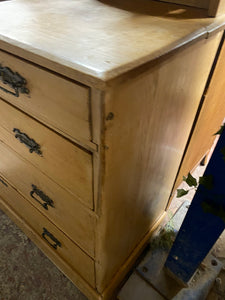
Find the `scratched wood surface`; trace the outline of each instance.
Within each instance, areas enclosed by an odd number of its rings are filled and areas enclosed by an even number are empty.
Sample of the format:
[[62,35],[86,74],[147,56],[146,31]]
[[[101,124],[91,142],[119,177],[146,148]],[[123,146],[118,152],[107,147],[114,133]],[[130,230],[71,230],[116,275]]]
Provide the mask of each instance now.
[[23,0],[12,0],[0,2],[0,17],[1,21],[0,38],[0,48],[20,56],[85,83],[92,85],[104,86],[104,82],[151,60],[187,43],[207,34],[207,26],[211,24],[217,26],[223,26],[225,21],[206,17],[208,13],[203,10],[189,7],[147,0],[134,1],[104,0],[99,1],[95,0],[72,1],[60,0],[33,1]]

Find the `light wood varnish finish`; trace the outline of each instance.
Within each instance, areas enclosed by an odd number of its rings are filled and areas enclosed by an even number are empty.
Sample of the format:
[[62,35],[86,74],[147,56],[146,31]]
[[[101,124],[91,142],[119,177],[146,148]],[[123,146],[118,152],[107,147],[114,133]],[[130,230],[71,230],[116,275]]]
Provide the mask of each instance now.
[[[0,89],[0,96],[36,118],[44,122],[56,130],[68,135],[69,137],[86,145],[91,148],[95,149],[94,145],[90,142],[92,138],[90,128],[90,100],[88,87],[85,87],[74,82],[46,71],[39,67],[33,65],[1,51],[0,52],[0,64],[4,67],[9,67],[14,72],[18,72],[27,82],[26,87],[30,90],[28,95],[20,93],[18,98]],[[14,91],[9,86],[1,82],[0,86],[1,86],[10,91]]]
[[177,5],[148,0],[131,1],[127,0],[100,0],[75,0],[71,1],[59,0],[32,1],[26,0],[12,0],[0,3],[0,17],[1,21],[0,42],[0,48],[45,67],[91,86],[104,88],[107,81],[154,59],[182,45],[207,35],[207,26],[212,25],[225,27],[225,20],[207,18],[207,11],[183,6],[179,11]]
[[[0,139],[7,144],[26,159],[39,168],[61,186],[78,198],[78,199],[89,207],[93,208],[92,172],[92,155],[69,142],[47,128],[13,107],[1,100],[0,103],[0,111],[4,112],[0,119]],[[23,133],[40,145],[41,156],[34,152],[31,154],[25,144],[20,142],[20,140],[15,138],[16,132],[12,132],[14,128],[18,129]]]
[[[132,249],[137,245],[141,238],[164,210],[170,194],[182,156],[201,98],[211,66],[213,62],[221,35],[220,34],[210,39],[201,41],[169,58],[152,66],[147,72],[137,75],[133,78],[128,78],[113,89],[106,100],[105,115],[105,130],[104,151],[105,159],[104,182],[102,189],[101,216],[98,226],[98,248],[96,253],[99,264],[97,268],[97,286],[100,291],[110,282],[111,278]],[[114,119],[107,120],[110,112],[114,113]],[[132,231],[132,236],[126,233]]]
[[[46,228],[61,244],[61,248],[59,245],[56,250],[53,248],[55,252],[59,256],[64,260],[78,272],[87,282],[94,287],[95,283],[94,270],[94,261],[84,253],[73,243],[59,230],[46,218],[39,212],[17,192],[9,184],[4,178],[1,178],[0,185],[1,185],[0,194],[1,199],[19,216],[23,219],[26,224],[40,237],[42,238],[43,228]],[[55,242],[50,238],[47,239],[52,245]],[[45,240],[44,240],[48,247],[52,248],[52,246]],[[20,210],[22,206],[23,210]]]
[[[86,252],[92,257],[94,257],[94,239],[96,222],[96,218],[93,212],[83,206],[77,199],[67,192],[41,172],[22,158],[8,147],[1,142],[0,143],[0,156],[5,159],[0,159],[0,172],[23,196],[29,200],[29,202],[48,218],[50,219],[76,243]],[[54,203],[54,207],[48,206],[48,210],[44,209],[40,204],[31,197],[30,192],[33,190],[31,185],[34,185],[50,198]],[[43,200],[35,193],[34,197],[43,203]]]
[[[0,207],[9,214],[24,231],[81,290],[91,300],[114,300],[118,287],[144,248],[152,231],[164,215],[166,207],[199,105],[225,26],[225,18],[207,18],[207,10],[169,3],[147,0],[136,1],[102,0],[67,1],[63,0],[12,0],[0,3],[1,26],[0,31],[0,63],[25,77],[30,91],[30,98],[24,95],[17,98],[1,90],[0,109],[0,173],[10,187],[10,191],[0,203]],[[68,250],[58,255],[41,237],[39,231],[47,223],[56,237],[68,245]],[[33,183],[55,201],[55,209],[49,208],[47,212],[29,196]],[[13,128],[17,128],[40,144],[43,157],[29,152],[28,148],[14,137]],[[13,197],[20,198],[16,207],[12,205]],[[0,79],[0,87],[9,87]]]
[[215,139],[215,133],[219,130],[222,123],[225,117],[225,80],[224,76],[225,64],[225,46],[224,43],[211,80],[204,99],[192,136],[186,152],[178,174],[174,188],[174,192],[182,181],[183,176],[185,176],[194,169],[194,168],[208,152],[212,146]]

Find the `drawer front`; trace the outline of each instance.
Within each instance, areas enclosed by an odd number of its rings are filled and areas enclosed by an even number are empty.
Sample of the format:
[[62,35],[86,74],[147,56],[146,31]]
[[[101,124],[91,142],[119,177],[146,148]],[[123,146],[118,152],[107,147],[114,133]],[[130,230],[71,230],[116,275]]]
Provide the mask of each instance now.
[[83,150],[39,123],[0,99],[0,139],[11,147],[18,153],[37,167],[44,173],[50,177],[61,186],[74,195],[90,208],[93,208],[92,172],[92,155],[88,152]]
[[32,230],[45,241],[46,245],[48,245],[59,256],[65,261],[87,281],[94,287],[95,282],[94,267],[94,261],[81,250],[71,241],[46,218],[13,188],[4,179],[0,177],[0,197],[19,217],[23,219]]
[[68,193],[58,185],[21,157],[0,141],[0,173],[33,205],[42,213],[52,221],[58,227],[64,232],[86,252],[92,257],[94,257],[94,241],[95,223],[96,219],[94,214],[90,209],[86,208],[70,194]]
[[[40,68],[17,58],[13,56],[0,51],[0,68],[1,72],[0,83],[0,97],[8,101],[52,127],[65,133],[77,140],[91,141],[90,122],[90,117],[89,88],[77,84],[71,81]],[[22,88],[14,89],[10,83],[11,79],[17,80]],[[17,73],[23,78],[25,79],[26,83],[22,83],[22,79],[13,73]],[[12,69],[9,71],[6,67]]]

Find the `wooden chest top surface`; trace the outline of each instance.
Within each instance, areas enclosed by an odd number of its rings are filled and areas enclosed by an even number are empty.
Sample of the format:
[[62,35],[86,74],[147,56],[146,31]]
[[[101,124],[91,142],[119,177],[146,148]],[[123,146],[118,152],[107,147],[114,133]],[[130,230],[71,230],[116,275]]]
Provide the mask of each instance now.
[[60,65],[68,69],[67,75],[73,78],[73,72],[78,72],[88,77],[92,78],[93,82],[106,81],[162,55],[195,39],[207,35],[207,26],[224,26],[225,18],[215,19],[205,17],[208,11],[173,4],[163,3],[147,0],[134,1],[126,0],[122,1],[116,0],[112,1],[108,0],[75,0],[71,1],[61,0],[35,0],[31,1],[25,0],[11,0],[0,2],[0,17],[1,21],[0,34],[0,48],[44,66],[54,71],[61,72]]

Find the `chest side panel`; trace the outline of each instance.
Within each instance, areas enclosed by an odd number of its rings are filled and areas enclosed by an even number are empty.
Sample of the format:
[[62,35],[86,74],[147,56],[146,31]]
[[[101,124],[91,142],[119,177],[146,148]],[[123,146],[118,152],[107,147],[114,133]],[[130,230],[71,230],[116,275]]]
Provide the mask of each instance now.
[[104,130],[105,138],[103,143],[104,159],[104,171],[100,219],[98,233],[97,256],[97,287],[100,292],[107,286],[112,278],[160,215],[164,212],[176,175],[191,128],[221,36],[220,34],[207,40],[203,40],[151,66],[147,71],[132,78],[128,78],[119,84],[111,91],[111,95],[105,99],[105,123]]

